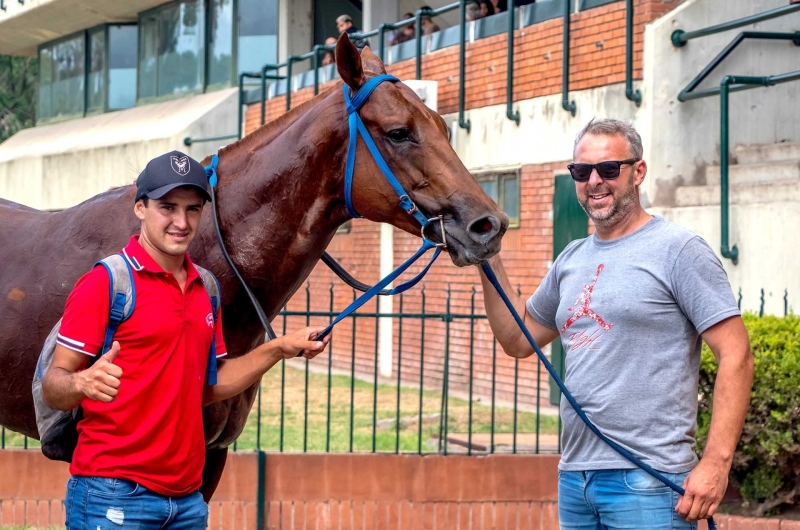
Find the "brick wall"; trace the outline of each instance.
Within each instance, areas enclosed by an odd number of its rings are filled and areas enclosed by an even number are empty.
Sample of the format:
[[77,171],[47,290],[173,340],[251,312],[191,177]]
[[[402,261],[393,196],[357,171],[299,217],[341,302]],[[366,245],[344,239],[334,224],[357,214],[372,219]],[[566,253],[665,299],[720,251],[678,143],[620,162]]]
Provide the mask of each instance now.
[[[570,49],[570,90],[582,90],[625,81],[625,2],[620,1],[572,15]],[[514,85],[514,100],[518,101],[559,93],[561,89],[563,38],[563,23],[561,17],[520,29],[515,32]],[[505,103],[506,97],[507,35],[501,34],[466,44],[466,64],[465,107],[469,109]],[[422,61],[422,79],[438,81],[439,85],[438,102],[440,115],[456,112],[458,108],[458,46],[453,46],[424,55]],[[634,77],[641,80],[644,25],[677,6],[681,0],[636,0],[634,8]],[[415,60],[411,59],[388,65],[387,71],[402,79],[412,79],[415,74]],[[267,100],[265,118],[268,123],[285,112],[285,97],[281,96]],[[261,106],[259,102],[250,106],[247,113],[245,131],[249,133],[260,125]],[[313,86],[292,93],[292,108],[297,106],[313,97]],[[330,82],[321,86],[322,91],[336,82]]]
[[[552,203],[554,172],[563,170],[566,162],[522,167],[520,228],[510,229],[503,241],[503,258],[513,283],[526,296],[533,292],[547,271],[548,260],[552,259],[552,222],[549,218]],[[625,81],[625,2],[618,2],[572,15],[571,56],[570,60],[571,90],[588,89]],[[514,100],[523,100],[561,92],[562,22],[560,18],[524,28],[515,32],[515,61]],[[466,109],[505,103],[507,37],[503,34],[466,44]],[[470,338],[474,337],[473,392],[479,396],[490,396],[492,384],[492,333],[486,321],[477,321],[472,329],[467,321],[456,321],[450,324],[450,388],[461,393],[468,391]],[[469,313],[473,286],[478,291],[475,301],[477,311],[483,311],[479,280],[475,268],[457,269],[444,256],[429,273],[424,282],[427,312],[444,311],[448,286],[451,290],[451,312]],[[363,220],[355,220],[350,234],[337,235],[327,250],[361,281],[373,283],[379,279],[379,226]],[[438,101],[441,115],[458,111],[458,46],[424,55],[422,78],[439,82]],[[519,361],[517,385],[520,404],[529,406],[548,403],[547,373],[531,359]],[[424,371],[426,385],[441,387],[446,330],[445,322],[426,322]],[[321,264],[309,277],[312,310],[328,310],[331,282],[336,285],[333,308],[341,311],[352,299],[352,294]],[[644,25],[676,6],[680,0],[640,0],[635,3],[635,77],[641,78]],[[367,376],[373,373],[376,350],[375,320],[360,319],[356,335],[356,372]],[[421,328],[408,325],[403,329],[402,372],[405,382],[418,382],[420,370]],[[515,362],[498,350],[496,369],[496,399],[509,402],[514,398]],[[349,321],[339,325],[334,334],[333,366],[349,371],[353,340]],[[395,230],[395,265],[399,265],[419,247],[419,239]],[[414,59],[388,65],[387,70],[402,79],[414,77]],[[285,113],[285,97],[277,97],[266,101],[266,122]],[[260,125],[261,103],[248,107],[245,130],[251,132]],[[403,311],[418,313],[421,307],[419,287],[405,297]],[[292,93],[293,107],[313,98],[313,87]],[[305,310],[307,296],[301,290],[287,306],[292,310]],[[304,318],[288,318],[287,330],[306,324]],[[421,263],[407,273],[409,278],[423,267]],[[395,322],[395,345],[400,325]],[[398,352],[393,355],[396,375]],[[376,306],[369,303],[365,310],[374,311]],[[315,362],[327,366],[326,357]]]
[[[550,218],[555,174],[564,170],[566,162],[521,167],[520,176],[520,227],[509,229],[503,240],[503,259],[512,283],[525,296],[530,296],[547,272],[548,260],[552,259],[552,222]],[[424,286],[427,313],[445,312],[448,286],[452,313],[469,314],[472,310],[472,289],[476,289],[474,313],[484,314],[481,286],[476,267],[456,268],[444,254],[428,273],[421,285],[403,296],[403,312],[414,314],[421,313],[421,290]],[[473,391],[476,396],[491,397],[492,381],[493,335],[486,319],[475,321],[472,328],[467,319],[456,319],[450,326],[449,386],[452,391],[463,393],[469,392],[469,347],[474,349],[473,368]],[[375,283],[379,278],[379,225],[357,218],[350,233],[336,235],[327,251],[361,281]],[[334,308],[341,311],[352,299],[352,293],[321,263],[309,277],[310,304],[313,311],[328,310],[330,302],[330,285],[334,285]],[[447,326],[446,322],[426,320],[424,372],[426,386],[441,388]],[[548,404],[547,372],[534,358],[519,361],[517,382],[519,403],[528,406]],[[418,383],[420,374],[421,328],[418,320],[407,320],[403,326],[402,377],[405,382]],[[372,375],[376,353],[375,320],[365,318],[358,321],[356,336],[356,371],[364,376]],[[514,397],[515,362],[497,346],[495,399],[511,403]],[[350,370],[352,346],[351,322],[345,321],[334,330],[333,367]],[[397,266],[418,249],[420,239],[395,229],[394,242],[394,261]],[[287,306],[289,310],[302,311],[306,310],[306,291],[300,290]],[[286,328],[292,330],[305,324],[304,317],[287,317]],[[421,270],[424,264],[414,264],[404,277],[409,278]],[[327,357],[312,361],[320,367],[327,367]],[[399,322],[395,319],[394,329],[395,345],[398,341]],[[283,330],[284,320],[278,317],[275,324],[278,330]],[[375,302],[366,305],[366,311],[375,312]],[[395,351],[393,375],[397,373],[397,351]],[[399,300],[396,296],[393,311],[399,312]],[[327,323],[325,318],[312,319],[312,323]]]
[[[267,455],[265,494],[265,530],[370,530],[374,529],[443,530],[558,530],[556,456],[524,456],[494,455],[489,457],[366,455],[282,455]],[[30,526],[36,528],[64,525],[63,501],[68,473],[67,464],[46,460],[38,450],[8,450],[0,450],[0,467],[11,480],[0,481],[0,526]],[[230,453],[220,485],[210,504],[209,530],[251,530],[256,528],[257,458],[254,453]],[[716,517],[719,530],[800,530],[800,521],[735,517],[720,515]],[[698,527],[707,530],[705,521]]]

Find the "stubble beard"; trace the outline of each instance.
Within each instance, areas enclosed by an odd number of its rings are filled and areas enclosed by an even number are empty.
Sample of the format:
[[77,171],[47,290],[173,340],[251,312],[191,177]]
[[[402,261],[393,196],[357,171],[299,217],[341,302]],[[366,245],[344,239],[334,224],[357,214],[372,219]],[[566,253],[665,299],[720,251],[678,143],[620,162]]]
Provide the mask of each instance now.
[[631,176],[627,187],[623,191],[621,195],[612,195],[612,205],[606,210],[595,210],[589,206],[590,195],[596,194],[588,190],[584,200],[578,200],[585,213],[592,219],[596,227],[607,229],[614,227],[624,220],[635,210],[637,189],[634,184],[634,180]]

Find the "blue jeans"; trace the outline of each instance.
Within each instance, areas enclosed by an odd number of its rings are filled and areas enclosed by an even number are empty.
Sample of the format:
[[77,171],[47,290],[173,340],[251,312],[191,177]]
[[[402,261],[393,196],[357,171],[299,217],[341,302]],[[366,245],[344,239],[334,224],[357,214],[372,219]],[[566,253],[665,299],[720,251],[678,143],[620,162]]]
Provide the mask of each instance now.
[[[626,470],[576,471],[559,471],[558,500],[560,530],[600,530],[625,529],[648,530],[696,530],[698,524],[686,522],[674,509],[679,495],[641,469]],[[666,477],[680,486],[689,472],[678,474],[663,473]]]
[[208,507],[199,492],[180,497],[166,497],[155,493],[134,482],[118,479],[93,477],[73,476],[68,480],[65,504],[66,516],[66,529],[71,530],[123,530],[127,528],[144,530],[157,529],[182,530],[201,530],[207,528],[208,518]]

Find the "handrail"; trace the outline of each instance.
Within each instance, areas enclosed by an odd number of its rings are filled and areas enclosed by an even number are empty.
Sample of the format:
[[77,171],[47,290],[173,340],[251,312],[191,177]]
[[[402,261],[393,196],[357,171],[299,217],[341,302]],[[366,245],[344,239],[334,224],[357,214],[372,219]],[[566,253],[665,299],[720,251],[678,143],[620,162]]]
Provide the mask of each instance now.
[[570,113],[574,117],[576,114],[576,104],[574,100],[570,102],[569,97],[569,69],[570,47],[570,30],[571,0],[564,0],[563,28],[562,81],[562,108]]
[[642,95],[639,89],[634,91],[633,86],[633,34],[634,12],[634,4],[633,0],[627,0],[626,9],[626,83],[625,94],[627,99],[634,102],[638,108],[642,101]]
[[800,32],[791,33],[757,32],[741,32],[679,93],[678,100],[682,102],[720,94],[720,187],[721,235],[720,253],[725,259],[730,259],[735,266],[738,262],[739,251],[737,246],[730,247],[729,236],[729,155],[729,97],[731,92],[749,89],[758,86],[770,86],[781,83],[800,80],[800,70],[771,76],[739,76],[725,75],[718,87],[694,92],[698,85],[740,44],[747,39],[790,40],[800,47]]
[[508,119],[514,121],[518,126],[520,123],[520,112],[513,110],[513,63],[515,19],[515,0],[508,0],[508,25],[507,48],[507,81],[506,94],[507,102],[506,115]]
[[729,183],[729,93],[735,90],[741,90],[763,86],[769,86],[792,81],[800,81],[800,70],[772,76],[759,77],[743,76],[725,76],[722,80],[719,87],[720,99],[721,130],[720,157],[721,214],[721,255],[726,258],[731,259],[734,265],[738,263],[738,249],[736,245],[730,248],[728,239],[729,219],[728,189]]
[[[745,31],[736,36],[678,95],[678,100],[682,102],[695,99],[716,95],[720,93],[720,87],[716,87],[699,91],[694,91],[708,76],[712,71],[718,67],[737,46],[747,39],[774,40],[789,40],[793,41],[795,45],[800,46],[800,31],[792,33]],[[733,92],[746,89],[749,87],[742,84],[734,84],[728,87],[729,92]]]
[[459,127],[464,128],[469,134],[471,127],[471,120],[465,120],[465,52],[466,28],[466,7],[468,0],[459,0],[460,9],[460,32],[459,65],[459,99],[458,121]]
[[800,4],[792,4],[757,14],[745,17],[706,28],[689,32],[678,29],[671,34],[671,41],[675,47],[683,47],[689,40],[710,35],[751,24],[778,17],[800,10]]
[[[415,26],[416,74],[416,79],[421,79],[422,38],[422,31],[421,22],[424,17],[430,18],[444,14],[460,7],[461,2],[455,2],[436,9],[427,8],[423,7],[416,11],[414,18]],[[403,27],[402,21],[395,24],[398,27]],[[468,3],[476,1],[474,0],[468,0]]]

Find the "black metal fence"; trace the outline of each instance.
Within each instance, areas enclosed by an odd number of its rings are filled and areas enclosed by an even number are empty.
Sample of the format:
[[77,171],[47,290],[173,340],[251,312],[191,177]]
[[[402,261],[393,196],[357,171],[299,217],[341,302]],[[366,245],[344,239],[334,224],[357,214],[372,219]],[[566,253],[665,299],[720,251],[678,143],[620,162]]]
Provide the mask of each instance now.
[[[297,359],[281,363],[264,376],[247,424],[232,449],[274,452],[367,452],[467,454],[560,452],[560,418],[549,403],[548,376],[534,359],[512,359],[503,354],[492,334],[483,308],[480,290],[424,288],[395,297],[395,311],[381,313],[377,300],[335,328],[331,344],[323,354],[312,360]],[[353,290],[308,284],[272,324],[285,333],[307,325],[326,325],[357,295]],[[39,442],[0,427],[0,448],[39,448]],[[381,319],[391,319],[392,334],[390,363],[384,362],[384,376],[381,371]],[[791,313],[788,290],[783,290],[783,315]],[[764,316],[765,290],[760,290],[758,315]],[[737,296],[740,307],[744,296],[739,288]],[[311,310],[325,304],[327,311]]]

